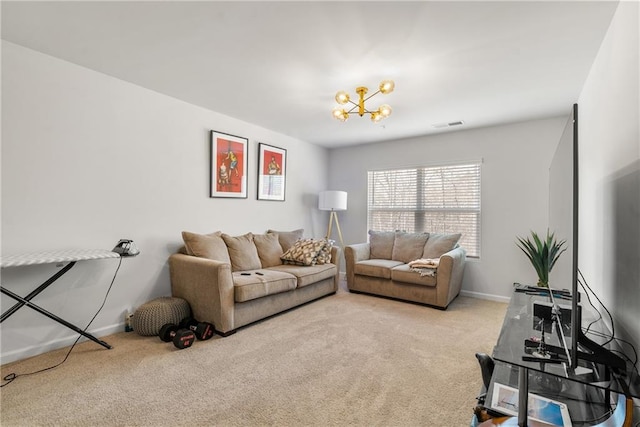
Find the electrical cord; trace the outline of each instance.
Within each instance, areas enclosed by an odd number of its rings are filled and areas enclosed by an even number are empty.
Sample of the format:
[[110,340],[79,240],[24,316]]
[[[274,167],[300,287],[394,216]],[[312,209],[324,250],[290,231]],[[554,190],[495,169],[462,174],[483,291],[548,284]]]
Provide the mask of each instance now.
[[[629,346],[634,355],[633,359],[623,352],[615,351],[620,354],[631,363],[635,369],[637,369],[638,361],[638,352],[634,345],[628,341],[622,339],[615,336],[615,326],[613,318],[610,312],[589,286],[581,271],[578,268],[578,272],[580,276],[579,282],[583,289],[591,306],[597,312],[599,317],[590,323],[586,329],[584,334],[588,333],[607,339],[602,345],[608,344],[614,340],[619,343],[623,343]],[[602,316],[600,312],[592,303],[588,292],[591,292],[605,311],[609,317],[611,325],[611,335],[589,330],[592,325],[602,319]]]
[[[62,361],[54,365],[35,371],[21,374],[17,374],[14,372],[7,375],[3,378],[4,383],[0,384],[0,388],[8,385],[19,377],[33,375],[50,370],[54,369],[66,362],[74,348],[82,337],[82,335],[79,335],[66,354]],[[110,284],[104,297],[101,305],[83,330],[83,332],[86,332],[90,326],[97,317],[104,307],[114,283],[122,263],[122,257],[119,257],[119,261]]]
[[[605,311],[610,319],[611,329],[611,335],[609,340],[601,345],[605,345],[609,343],[614,339],[615,335],[615,327],[614,320],[610,312],[607,308],[598,297],[588,284],[586,280],[578,268],[578,272],[582,280],[580,282],[582,286],[587,288],[589,292],[591,292],[596,299],[600,305]],[[596,309],[596,311],[600,311]],[[586,293],[586,288],[585,291]]]
[[[619,338],[614,337],[614,340],[619,343],[629,346],[634,355],[633,358],[630,357],[622,351],[612,349],[611,351],[619,354],[625,359],[629,362],[635,367],[637,366],[638,362],[638,354],[635,348],[632,343],[626,340]],[[591,334],[600,337],[609,339],[610,335],[595,331],[591,331]]]
[[578,278],[578,282],[581,286],[584,291],[587,298],[589,304],[598,315],[598,318],[595,319],[587,325],[587,327],[583,329],[584,334],[586,334],[590,333],[590,329],[594,324],[603,319],[599,309],[596,308],[592,301],[589,293],[586,288],[584,283],[583,282],[580,278]]
[[[584,290],[590,304],[598,314],[599,318],[591,322],[586,329],[584,333],[590,333],[597,336],[608,339],[603,345],[607,344],[614,340],[619,343],[623,343],[629,346],[634,356],[632,360],[624,351],[612,350],[632,364],[634,370],[637,372],[638,358],[638,352],[634,345],[630,342],[615,336],[615,323],[613,317],[607,308],[598,297],[588,284],[579,268],[578,271],[580,278],[578,281]],[[589,330],[592,325],[603,318],[599,310],[592,303],[588,292],[591,292],[601,306],[606,312],[610,320],[611,328],[611,335]],[[640,427],[640,422],[637,422],[634,427]],[[634,405],[635,409],[640,406]]]

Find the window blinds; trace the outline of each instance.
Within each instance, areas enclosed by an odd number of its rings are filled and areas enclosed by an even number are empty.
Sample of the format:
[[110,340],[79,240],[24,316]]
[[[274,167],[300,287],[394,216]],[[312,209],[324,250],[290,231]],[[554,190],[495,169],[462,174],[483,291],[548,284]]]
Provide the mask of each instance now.
[[465,164],[378,171],[368,171],[368,228],[378,231],[391,231],[398,230],[410,232],[451,233],[462,233],[460,244],[467,250],[467,256],[480,257],[480,215],[481,211],[480,194],[480,163]]

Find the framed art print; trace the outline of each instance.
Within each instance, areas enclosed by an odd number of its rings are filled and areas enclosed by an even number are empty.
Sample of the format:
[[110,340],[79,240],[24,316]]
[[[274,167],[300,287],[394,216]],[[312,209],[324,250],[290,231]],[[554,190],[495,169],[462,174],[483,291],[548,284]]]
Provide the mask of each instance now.
[[241,198],[247,198],[247,161],[248,139],[215,131],[211,131],[210,186],[210,197]]
[[285,149],[275,147],[261,143],[259,145],[258,168],[258,200],[267,200],[284,201],[285,197],[287,154]]
[[[572,424],[567,406],[565,403],[557,401],[541,396],[532,393],[528,393],[527,412],[527,417],[529,421],[529,425],[542,426],[571,427]],[[519,390],[499,383],[494,383],[493,393],[491,403],[491,408],[503,413],[514,416],[518,416],[519,412],[519,400],[518,396]]]

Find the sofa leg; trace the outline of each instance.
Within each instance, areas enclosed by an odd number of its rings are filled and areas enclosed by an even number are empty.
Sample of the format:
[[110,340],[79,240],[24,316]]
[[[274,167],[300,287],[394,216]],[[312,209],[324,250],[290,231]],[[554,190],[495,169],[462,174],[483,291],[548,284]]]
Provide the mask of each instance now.
[[235,329],[227,332],[215,331],[216,333],[217,334],[223,337],[227,337],[236,333],[237,330]]

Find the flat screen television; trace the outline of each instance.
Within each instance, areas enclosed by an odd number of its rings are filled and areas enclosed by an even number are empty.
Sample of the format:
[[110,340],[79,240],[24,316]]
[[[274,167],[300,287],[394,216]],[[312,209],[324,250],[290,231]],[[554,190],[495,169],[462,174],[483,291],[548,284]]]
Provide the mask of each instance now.
[[[579,287],[579,259],[578,254],[579,232],[579,215],[578,126],[578,105],[574,104],[553,157],[549,171],[549,229],[560,240],[566,240],[566,250],[554,267],[550,280],[552,288],[571,289],[570,348],[565,349],[569,354],[571,368],[577,368],[581,348],[590,352],[589,360],[606,365],[619,370],[625,371],[625,361],[615,354],[594,342],[584,335],[581,328],[581,315]],[[552,301],[554,294],[550,291]]]
[[558,260],[552,272],[552,287],[557,288],[570,289],[572,297],[571,306],[571,366],[577,366],[578,342],[581,329],[578,308],[579,297],[578,288],[578,215],[579,211],[578,200],[578,105],[574,104],[553,157],[549,170],[549,230],[555,234],[556,238],[566,241],[566,251]]

